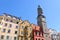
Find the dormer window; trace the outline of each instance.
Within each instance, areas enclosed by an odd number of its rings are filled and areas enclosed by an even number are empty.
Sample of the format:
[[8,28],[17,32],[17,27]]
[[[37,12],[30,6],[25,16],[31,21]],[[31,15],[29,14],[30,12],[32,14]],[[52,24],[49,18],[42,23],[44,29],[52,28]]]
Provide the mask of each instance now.
[[13,19],[16,19],[14,16]]
[[11,16],[7,16],[10,18],[11,18]]
[[8,21],[8,19],[5,20]]
[[18,18],[17,20],[19,20]]

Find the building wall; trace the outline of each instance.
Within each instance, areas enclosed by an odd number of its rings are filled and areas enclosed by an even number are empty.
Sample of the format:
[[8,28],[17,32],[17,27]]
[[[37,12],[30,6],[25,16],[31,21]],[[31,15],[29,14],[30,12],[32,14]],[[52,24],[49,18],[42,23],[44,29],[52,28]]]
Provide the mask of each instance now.
[[[20,21],[18,20],[13,18],[8,15],[6,15],[8,16],[4,15],[3,14],[2,19],[0,22],[1,22],[0,27],[1,25],[0,30],[0,40],[14,40],[14,37],[16,37],[16,40],[17,40],[18,35],[19,31],[18,30],[19,24],[17,24],[15,23]],[[3,39],[1,38],[3,34],[3,37],[4,35]],[[11,33],[8,33],[8,29],[10,32]],[[18,26],[17,28],[15,27]],[[15,33],[16,30],[16,35]],[[12,23],[11,21],[12,19]],[[0,15],[0,17],[1,17],[1,16]],[[8,19],[8,20],[7,21],[7,19]],[[7,38],[7,36],[8,36],[8,37]]]
[[[19,36],[19,40],[23,40],[21,39],[25,40],[27,39],[28,40],[32,40],[31,37],[32,33],[31,35],[32,31],[32,28],[29,22],[26,20],[27,21],[23,21],[20,25],[20,26],[19,30],[20,28],[19,33],[20,31]],[[25,33],[26,33],[26,34],[25,35]]]
[[56,30],[50,28],[49,30],[50,34],[51,40],[58,40],[58,34]]
[[38,26],[33,24],[31,25],[33,29],[33,40],[44,40],[43,33],[41,32],[41,28]]
[[60,40],[60,31],[58,34],[58,40]]

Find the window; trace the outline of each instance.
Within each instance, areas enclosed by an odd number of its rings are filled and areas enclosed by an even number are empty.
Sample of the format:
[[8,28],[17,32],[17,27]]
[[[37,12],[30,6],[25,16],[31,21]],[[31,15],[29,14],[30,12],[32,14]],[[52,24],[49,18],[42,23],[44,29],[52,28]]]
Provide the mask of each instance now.
[[12,22],[13,22],[13,20],[9,21]]
[[21,37],[21,40],[23,40],[23,37]]
[[24,29],[24,26],[22,26],[22,29]]
[[37,32],[34,33],[37,35]]
[[9,28],[8,33],[10,33],[10,29]]
[[1,25],[1,21],[0,23]]
[[32,30],[32,28],[29,29]]
[[18,29],[18,26],[15,27]]
[[37,35],[39,35],[39,32],[37,32]]
[[6,39],[9,39],[9,36],[7,36]]
[[4,23],[0,22],[0,26],[1,25]]
[[5,20],[8,21],[8,19]]
[[14,40],[18,39],[15,37],[14,37]]
[[17,24],[19,23],[18,21]]
[[10,24],[9,26],[11,29],[12,25],[12,24]]
[[40,40],[39,38],[38,40]]
[[47,35],[46,36],[47,38]]
[[15,34],[17,34],[17,31],[15,31]]
[[4,35],[1,35],[1,39],[4,39]]
[[28,26],[25,26],[25,29],[28,29]]
[[32,38],[29,39],[32,40]]
[[5,23],[5,26],[7,26],[7,23]]
[[27,40],[28,40],[28,38],[24,39]]
[[29,35],[28,34],[27,30],[26,32],[24,32],[25,35]]
[[39,36],[39,31],[38,32],[37,30],[36,35]]
[[42,40],[43,40],[43,39],[42,38]]
[[3,32],[7,31],[5,30],[7,29],[3,29]]
[[35,39],[37,40],[37,38]]
[[21,34],[24,34],[23,30],[22,32],[21,30]]

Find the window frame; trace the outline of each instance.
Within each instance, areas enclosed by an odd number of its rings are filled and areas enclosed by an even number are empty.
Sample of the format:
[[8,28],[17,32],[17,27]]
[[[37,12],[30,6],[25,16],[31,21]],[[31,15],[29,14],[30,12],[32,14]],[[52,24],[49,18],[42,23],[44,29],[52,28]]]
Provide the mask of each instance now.
[[15,31],[15,34],[19,33],[17,32],[19,31]]
[[16,38],[18,37],[14,37],[14,40],[18,39]]
[[12,32],[10,31],[12,30],[8,29],[8,33]]
[[4,26],[6,27],[8,24],[6,22]]
[[12,26],[12,24],[9,24],[10,29]]
[[4,35],[1,35],[1,39],[4,39]]
[[6,31],[5,27],[3,30],[2,28],[3,32],[7,32]]
[[9,39],[9,36],[6,36],[6,39]]

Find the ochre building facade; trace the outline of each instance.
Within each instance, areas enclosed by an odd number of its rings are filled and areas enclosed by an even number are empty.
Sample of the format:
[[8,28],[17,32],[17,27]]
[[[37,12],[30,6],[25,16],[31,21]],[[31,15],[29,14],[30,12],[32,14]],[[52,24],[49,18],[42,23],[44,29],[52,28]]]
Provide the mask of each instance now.
[[26,20],[27,21],[23,21],[20,23],[19,34],[19,40],[32,40],[32,28],[29,22]]

